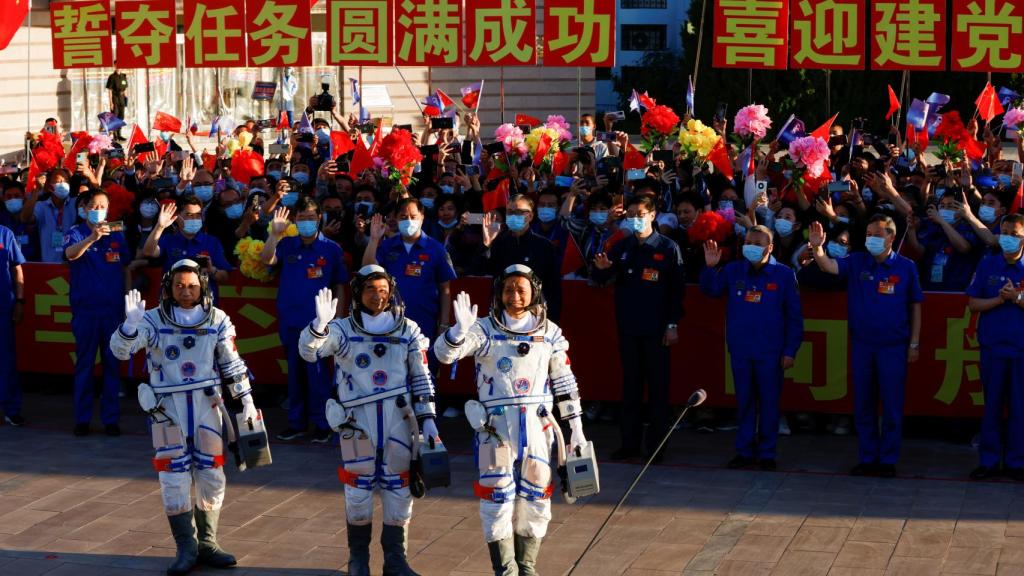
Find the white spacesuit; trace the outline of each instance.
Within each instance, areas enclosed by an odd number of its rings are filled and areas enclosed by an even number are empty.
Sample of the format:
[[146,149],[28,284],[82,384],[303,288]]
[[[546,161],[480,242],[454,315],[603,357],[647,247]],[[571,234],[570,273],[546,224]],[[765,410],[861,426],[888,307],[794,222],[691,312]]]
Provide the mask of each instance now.
[[369,574],[369,544],[371,539],[374,489],[379,487],[383,508],[382,546],[384,553],[384,575],[415,575],[406,560],[407,530],[412,510],[409,473],[416,432],[422,422],[424,436],[438,437],[434,416],[434,388],[427,362],[429,343],[415,322],[405,318],[394,280],[381,266],[369,265],[359,270],[352,280],[352,315],[343,319],[334,319],[337,303],[326,288],[316,297],[317,318],[301,333],[299,341],[300,356],[310,363],[332,355],[335,361],[337,394],[340,404],[333,399],[327,402],[327,418],[331,427],[340,432],[343,464],[337,470],[344,485],[350,556],[347,572],[354,575]]
[[[199,561],[216,568],[235,565],[235,558],[219,548],[215,537],[225,491],[223,431],[226,412],[220,389],[221,382],[226,383],[233,398],[242,400],[244,418],[259,418],[252,399],[247,367],[235,348],[235,330],[228,316],[220,309],[213,307],[206,275],[193,260],[180,260],[163,277],[160,306],[147,311],[138,290],[126,295],[126,321],[111,335],[110,346],[117,359],[126,360],[145,347],[150,382],[139,386],[139,403],[151,416],[151,428],[155,455],[152,462],[159,475],[163,502],[177,546],[177,556],[167,574],[185,574]],[[191,487],[194,480],[196,491],[194,515]]]
[[480,499],[480,515],[495,575],[534,574],[537,555],[551,517],[550,502],[552,491],[552,444],[562,436],[551,414],[552,405],[557,405],[561,419],[569,421],[572,432],[570,450],[585,444],[577,386],[567,354],[568,343],[558,326],[547,320],[540,281],[528,267],[514,264],[496,279],[490,317],[477,319],[477,306],[471,306],[468,295],[460,292],[454,306],[457,323],[435,342],[434,349],[439,361],[448,365],[468,356],[475,356],[479,403],[473,399],[466,404],[466,414],[476,432],[474,445],[479,477],[474,491]]

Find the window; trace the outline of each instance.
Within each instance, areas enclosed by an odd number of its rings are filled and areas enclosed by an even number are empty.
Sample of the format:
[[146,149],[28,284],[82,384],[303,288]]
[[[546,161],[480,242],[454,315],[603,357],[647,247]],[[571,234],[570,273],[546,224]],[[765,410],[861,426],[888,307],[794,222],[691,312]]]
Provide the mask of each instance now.
[[666,26],[662,25],[622,25],[621,30],[621,49],[625,51],[645,51],[664,50],[666,47]]
[[667,8],[667,0],[621,0],[621,9],[663,9]]

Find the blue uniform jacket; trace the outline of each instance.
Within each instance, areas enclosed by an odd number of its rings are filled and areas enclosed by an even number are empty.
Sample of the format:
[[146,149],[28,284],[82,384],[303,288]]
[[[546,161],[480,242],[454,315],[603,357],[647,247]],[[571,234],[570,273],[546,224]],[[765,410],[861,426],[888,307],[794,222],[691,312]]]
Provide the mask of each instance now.
[[[68,262],[70,270],[70,303],[73,313],[90,312],[94,314],[123,314],[125,286],[124,268],[132,259],[126,239],[121,232],[113,232],[94,243],[78,259]],[[90,236],[92,232],[88,225],[83,223],[71,229],[64,237],[64,250]]]
[[315,296],[322,287],[333,288],[348,281],[348,273],[343,262],[343,251],[338,244],[318,234],[315,240],[307,247],[298,236],[283,238],[276,247],[277,264],[280,268],[277,304],[279,313],[279,324],[283,327],[304,327],[316,317]]
[[[980,314],[978,329],[978,337],[981,345],[1001,355],[1018,356],[1024,353],[1024,340],[1021,336],[1021,327],[1024,327],[1024,310],[1012,302],[1004,302],[995,308]],[[1012,282],[1019,290],[1024,288],[1024,260],[1019,260],[1012,264],[1008,263],[1003,255],[985,257],[979,264],[972,280],[966,292],[968,296],[976,298],[995,298],[1007,281]]]
[[[6,312],[12,309],[15,303],[14,280],[12,268],[26,262],[21,250],[20,245],[14,233],[8,228],[0,225],[0,311]],[[5,317],[1,314],[0,319]]]
[[411,248],[407,251],[402,238],[398,235],[382,240],[376,252],[376,261],[390,274],[395,277],[399,292],[406,306],[406,315],[417,323],[428,337],[436,336],[436,327],[439,320],[449,320],[438,318],[440,304],[439,300],[440,296],[438,285],[456,279],[456,273],[445,247],[441,243],[422,232]]
[[870,253],[856,251],[845,258],[837,260],[839,275],[847,281],[849,327],[853,339],[869,344],[892,345],[910,342],[910,314],[911,304],[923,301],[923,294],[914,262],[893,252],[880,264]]

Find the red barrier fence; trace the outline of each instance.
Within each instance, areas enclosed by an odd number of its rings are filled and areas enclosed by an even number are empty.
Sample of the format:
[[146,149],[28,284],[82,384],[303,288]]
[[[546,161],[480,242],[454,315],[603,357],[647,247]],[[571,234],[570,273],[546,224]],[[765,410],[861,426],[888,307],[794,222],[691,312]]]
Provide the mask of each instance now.
[[[982,402],[978,343],[969,328],[971,318],[964,295],[928,293],[924,305],[920,360],[911,366],[907,385],[906,410],[909,414],[949,416],[981,415]],[[784,409],[832,412],[853,412],[845,294],[816,293],[805,290],[802,294],[806,334],[794,367],[788,371],[782,401]],[[562,326],[570,342],[570,354],[584,399],[613,400],[620,397],[621,378],[611,289],[595,289],[580,281],[564,281]],[[70,330],[69,286],[66,266],[49,264],[26,264],[26,318],[17,327],[18,367],[22,372],[72,374],[74,360],[74,340]],[[712,405],[731,406],[733,390],[724,342],[724,303],[704,297],[694,285],[689,287],[686,297],[687,314],[680,326],[681,342],[673,348],[672,380],[673,402],[682,403],[694,388],[705,387]],[[220,306],[231,316],[238,333],[237,345],[259,384],[284,384],[287,369],[276,326],[276,287],[250,280],[235,272],[230,281],[220,286]],[[453,381],[450,368],[443,366],[438,388],[443,392],[472,393],[474,389],[472,360],[464,360],[459,364]],[[462,278],[453,283],[452,295],[464,289],[483,310],[489,301],[490,280],[486,278]],[[149,269],[150,289],[146,297],[148,306],[155,306],[158,271]],[[138,377],[142,372],[142,359],[138,356],[123,372]]]

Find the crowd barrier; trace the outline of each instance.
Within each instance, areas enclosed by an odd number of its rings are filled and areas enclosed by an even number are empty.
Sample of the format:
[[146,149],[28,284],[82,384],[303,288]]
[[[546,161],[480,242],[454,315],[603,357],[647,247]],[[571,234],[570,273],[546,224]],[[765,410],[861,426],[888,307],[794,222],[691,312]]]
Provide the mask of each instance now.
[[[924,301],[920,360],[910,367],[905,406],[907,414],[943,416],[980,416],[983,403],[979,367],[979,349],[965,295],[928,293]],[[782,400],[783,409],[852,413],[852,384],[845,294],[805,291],[801,292],[806,334],[794,367],[787,371]],[[569,354],[585,400],[615,400],[621,397],[621,369],[619,363],[612,288],[592,288],[583,281],[563,281],[563,313],[560,323],[570,343]],[[18,369],[24,373],[72,374],[75,355],[70,323],[68,269],[58,264],[25,264],[25,318],[16,328]],[[680,325],[680,342],[672,351],[672,400],[681,404],[696,387],[706,388],[710,405],[731,406],[735,401],[724,336],[724,302],[704,297],[696,286],[688,286],[685,301],[686,315]],[[231,316],[237,331],[237,346],[259,384],[285,384],[287,369],[277,330],[275,286],[247,279],[236,272],[220,288],[220,306]],[[473,394],[473,360],[465,359],[456,368],[442,367],[438,385],[441,392]],[[452,295],[466,290],[482,311],[488,309],[491,283],[489,278],[468,277],[452,282]],[[159,270],[148,269],[149,288],[145,297],[149,306],[156,305]],[[123,367],[125,376],[139,378],[144,373],[141,355]]]

